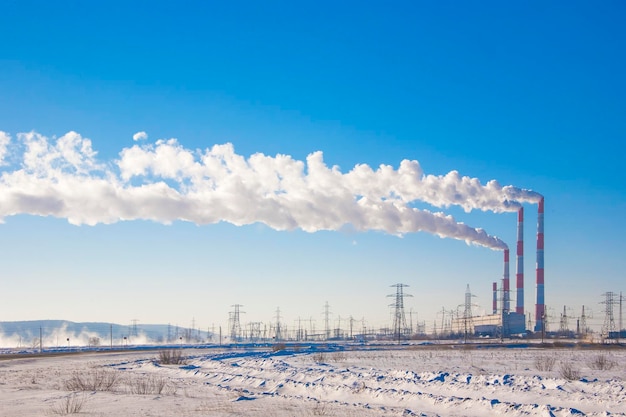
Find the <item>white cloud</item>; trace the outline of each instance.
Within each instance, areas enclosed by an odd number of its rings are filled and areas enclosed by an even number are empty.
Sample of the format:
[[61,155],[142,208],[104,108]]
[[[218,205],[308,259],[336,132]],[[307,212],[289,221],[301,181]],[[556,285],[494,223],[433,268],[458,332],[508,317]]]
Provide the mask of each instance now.
[[5,132],[1,131],[0,132],[0,165],[6,165],[6,162],[4,160],[7,154],[7,148],[11,140],[11,139],[10,135]]
[[134,141],[145,140],[148,138],[148,134],[144,131],[139,131],[133,135],[133,139]]

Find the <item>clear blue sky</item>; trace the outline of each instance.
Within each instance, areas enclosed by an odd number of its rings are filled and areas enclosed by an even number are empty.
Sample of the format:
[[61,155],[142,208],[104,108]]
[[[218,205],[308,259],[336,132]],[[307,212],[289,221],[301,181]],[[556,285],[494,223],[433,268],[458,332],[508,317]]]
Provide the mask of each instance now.
[[[623,167],[626,133],[626,35],[624,2],[338,2],[81,2],[9,1],[0,6],[0,130],[11,136],[3,176],[24,169],[20,133],[35,131],[52,142],[73,130],[91,141],[97,162],[114,170],[124,148],[154,149],[156,140],[176,138],[179,146],[192,152],[231,142],[237,155],[286,155],[303,162],[314,151],[322,151],[325,163],[347,173],[357,164],[400,166],[401,160],[418,160],[425,174],[443,175],[455,169],[462,175],[540,192],[546,198],[546,301],[556,319],[565,304],[576,317],[584,304],[602,323],[602,292],[624,290],[626,181]],[[440,308],[452,309],[463,303],[465,286],[469,283],[479,305],[491,309],[491,282],[502,279],[502,252],[420,232],[397,237],[380,231],[277,231],[265,225],[205,224],[177,221],[167,226],[147,219],[76,227],[63,218],[19,214],[5,217],[0,229],[2,258],[0,320],[57,319],[191,325],[225,324],[232,304],[244,304],[242,321],[271,321],[277,306],[289,326],[298,317],[316,319],[320,329],[324,302],[329,301],[334,317],[364,317],[371,326],[389,325],[390,284],[405,283],[413,297],[405,303],[430,327]],[[517,215],[414,203],[412,207],[444,212],[471,226],[481,228],[515,248]],[[526,310],[534,313],[536,205],[526,204]],[[147,132],[147,139],[132,140],[136,132]],[[510,275],[515,276],[514,255]]]

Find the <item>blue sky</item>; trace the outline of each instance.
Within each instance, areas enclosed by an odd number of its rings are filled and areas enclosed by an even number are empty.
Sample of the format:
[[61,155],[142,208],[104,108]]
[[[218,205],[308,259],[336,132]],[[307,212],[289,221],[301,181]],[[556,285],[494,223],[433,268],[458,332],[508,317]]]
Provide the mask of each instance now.
[[[288,155],[301,162],[314,151],[322,151],[325,164],[346,173],[358,164],[399,166],[402,160],[418,160],[425,174],[443,175],[455,169],[462,175],[539,192],[546,197],[546,300],[555,324],[565,304],[576,317],[584,304],[602,324],[602,292],[622,290],[626,270],[623,214],[626,210],[624,156],[626,80],[624,5],[620,2],[527,2],[519,3],[401,2],[364,4],[360,2],[228,2],[103,2],[5,2],[0,11],[0,129],[11,136],[11,153],[24,148],[18,133],[34,131],[53,142],[72,130],[91,141],[96,160],[114,170],[124,148],[155,146],[156,140],[176,138],[179,146],[192,152],[231,142],[237,155]],[[440,308],[453,309],[463,302],[464,287],[469,283],[479,305],[489,310],[491,282],[502,279],[502,252],[420,232],[399,237],[379,231],[278,231],[261,224],[238,226],[228,223],[200,225],[176,220],[168,226],[147,219],[75,227],[62,217],[23,214],[4,217],[0,250],[3,255],[1,320],[54,319],[97,321],[191,324],[192,317],[202,327],[226,323],[232,304],[244,304],[243,321],[271,321],[277,306],[289,326],[298,318],[314,318],[321,329],[324,301],[330,303],[334,321],[351,315],[373,326],[389,325],[390,284],[409,284],[407,305],[430,327]],[[516,246],[516,215],[413,202],[411,207],[443,212]],[[526,203],[526,312],[534,312],[536,205]],[[24,167],[17,156],[0,168],[5,175]],[[149,138],[134,142],[133,134],[145,130]]]

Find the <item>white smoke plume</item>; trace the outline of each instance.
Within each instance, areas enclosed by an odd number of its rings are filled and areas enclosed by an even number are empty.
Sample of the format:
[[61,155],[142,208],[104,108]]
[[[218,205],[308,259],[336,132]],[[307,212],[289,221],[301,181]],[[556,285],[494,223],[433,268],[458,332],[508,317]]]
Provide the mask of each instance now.
[[462,207],[467,213],[473,210],[492,211],[498,213],[518,210],[523,202],[536,203],[542,196],[536,192],[511,186],[502,187],[497,181],[492,180],[483,185],[478,179],[465,176],[461,177],[457,171],[452,171],[444,175],[425,175],[418,161],[403,160],[398,170],[388,165],[382,165],[375,171],[367,165],[358,165],[346,175],[347,180],[355,192],[374,198],[397,198],[404,202],[421,201],[443,209],[453,205]]
[[[301,229],[305,231],[338,230],[349,224],[358,231],[377,230],[396,235],[421,231],[499,250],[507,248],[505,243],[483,231],[455,221],[453,217],[411,207],[417,201],[426,202],[436,207],[461,206],[467,211],[478,209],[500,212],[516,210],[522,200],[534,198],[535,193],[513,187],[501,187],[495,180],[483,185],[475,178],[460,177],[456,170],[444,176],[424,175],[417,161],[402,161],[398,170],[383,164],[376,171],[366,165],[357,165],[347,173],[326,165],[321,152],[312,153],[303,162],[286,155],[267,156],[258,153],[246,158],[235,153],[232,144],[216,145],[206,150],[189,150],[180,145],[176,139],[163,140],[122,149],[118,160],[105,163],[98,161],[90,140],[73,131],[53,140],[35,132],[17,134],[17,141],[6,144],[22,151],[20,167],[3,169],[0,178],[0,218],[22,213],[63,218],[74,224],[112,223],[123,220],[146,219],[167,224],[177,220],[208,224],[224,221],[237,225],[263,223],[277,230]],[[0,132],[0,138],[10,136]]]

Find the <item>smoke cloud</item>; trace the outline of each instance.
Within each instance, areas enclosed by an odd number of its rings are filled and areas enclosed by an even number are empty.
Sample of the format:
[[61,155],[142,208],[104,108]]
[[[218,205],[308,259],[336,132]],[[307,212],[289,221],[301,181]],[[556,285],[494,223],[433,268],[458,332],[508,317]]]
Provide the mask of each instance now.
[[321,152],[310,153],[304,162],[285,155],[268,156],[258,153],[246,158],[235,153],[232,144],[217,145],[205,150],[187,150],[175,139],[159,140],[155,143],[138,144],[122,149],[116,161],[100,162],[90,140],[73,131],[53,140],[35,132],[18,133],[16,142],[6,133],[0,131],[0,163],[10,155],[17,163],[13,169],[3,166],[0,178],[0,218],[18,214],[27,214],[65,218],[72,224],[94,224],[145,219],[167,224],[177,220],[203,225],[224,221],[238,226],[261,222],[276,230],[292,230],[298,228],[308,232],[323,230],[339,230],[348,225],[359,231],[376,230],[396,235],[421,231],[499,250],[507,248],[505,243],[481,229],[470,227],[445,214],[411,207],[416,202],[425,202],[439,209],[457,205],[468,211],[476,209],[500,212],[517,210],[521,203],[538,201],[540,194],[510,186],[503,187],[493,180],[484,185],[476,178],[462,177],[455,170],[443,176],[425,175],[417,161],[403,160],[398,169],[383,164],[375,170],[367,165],[357,165],[347,173],[326,165]]

